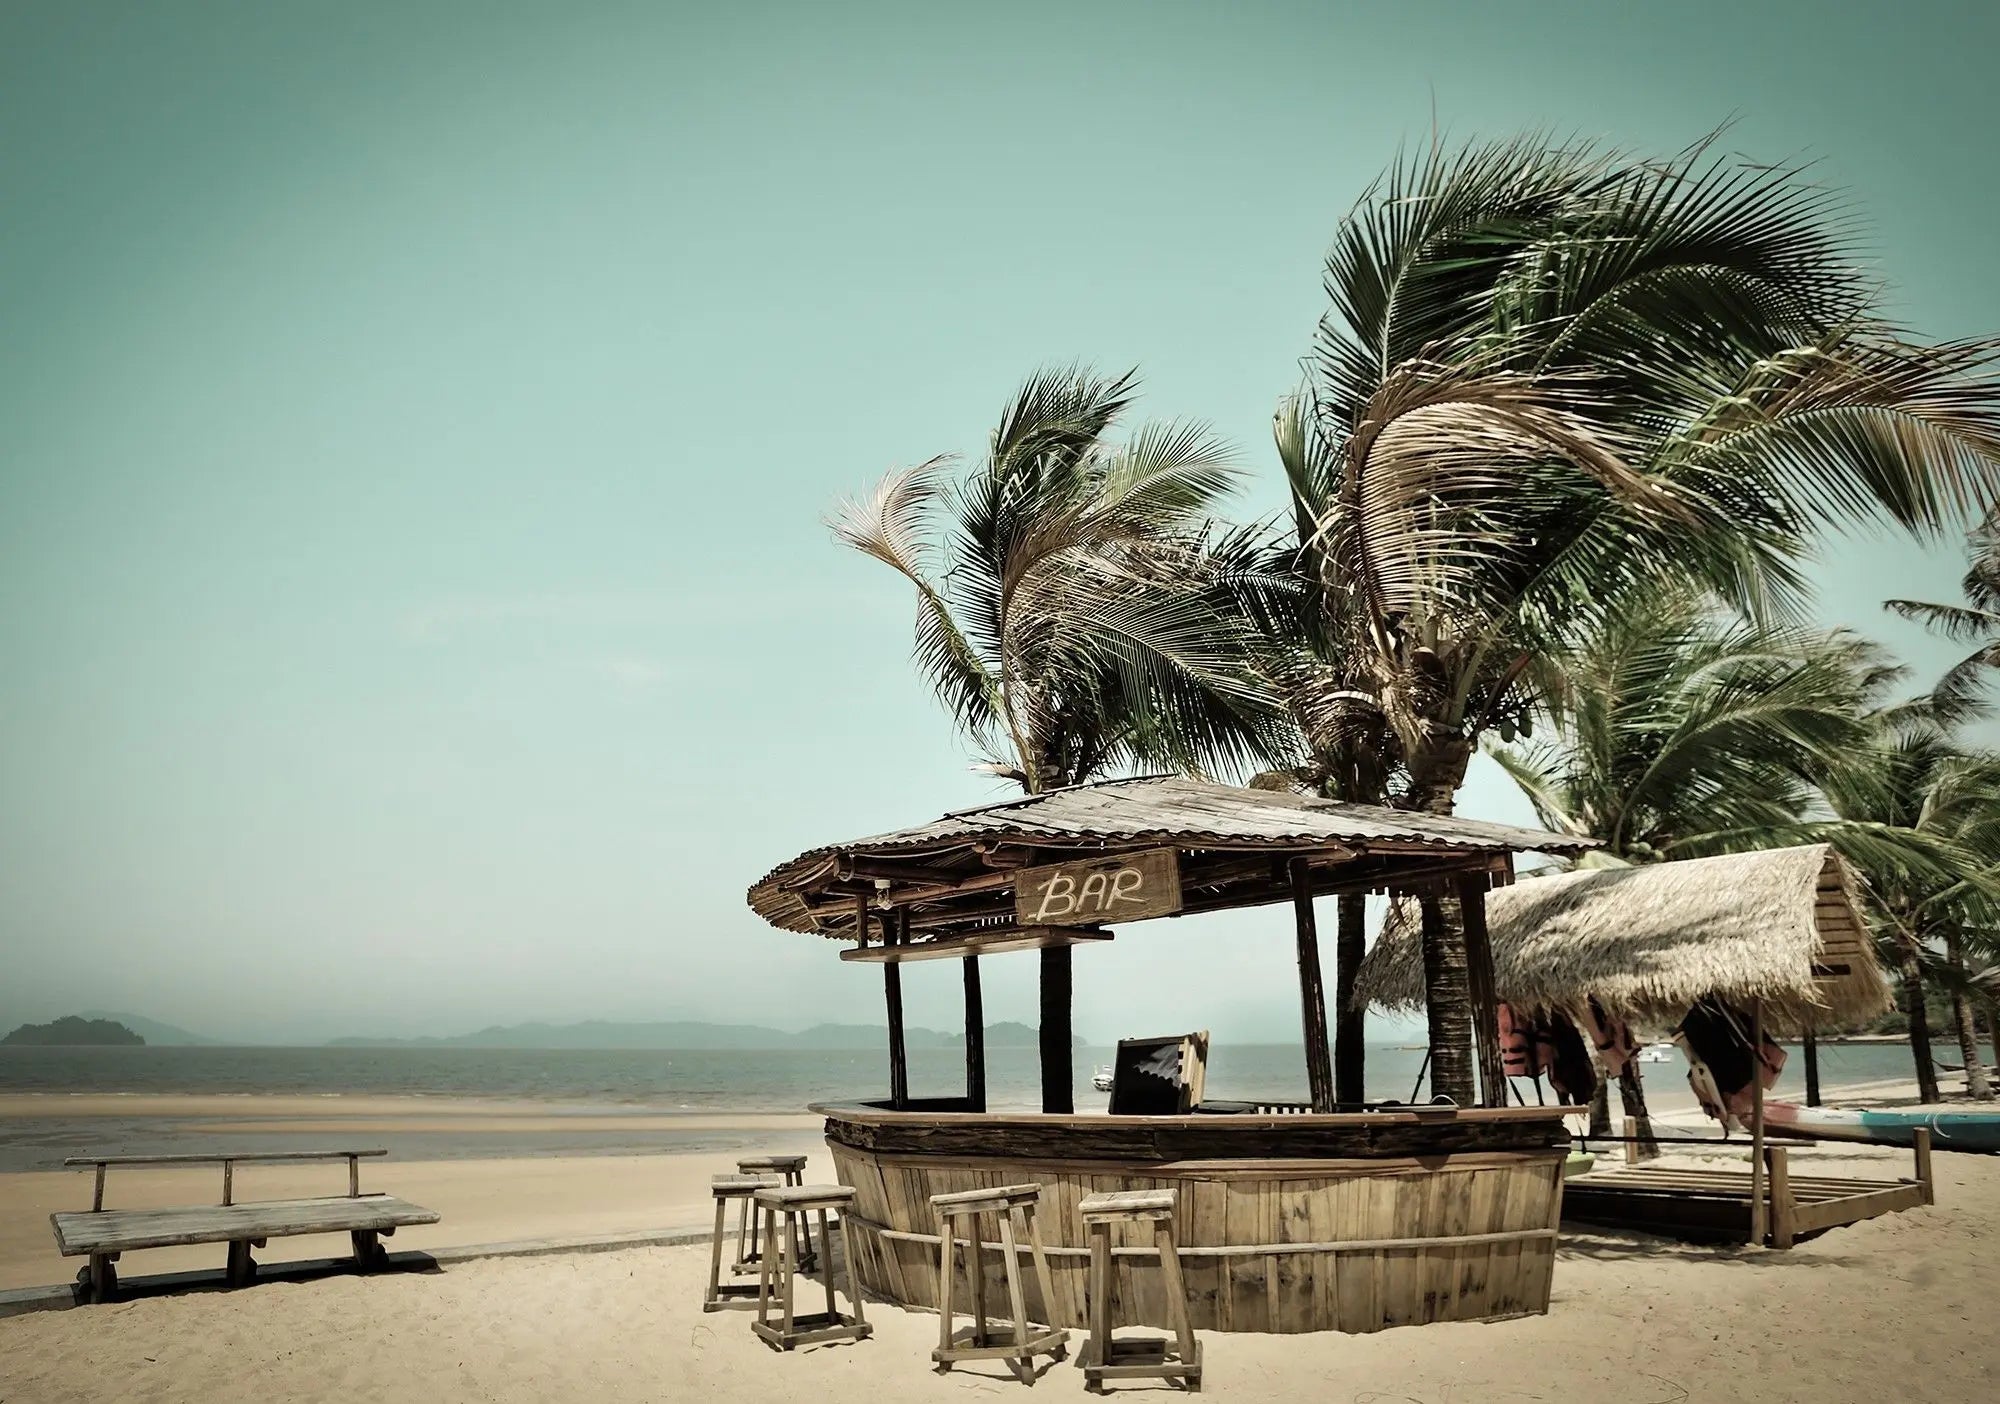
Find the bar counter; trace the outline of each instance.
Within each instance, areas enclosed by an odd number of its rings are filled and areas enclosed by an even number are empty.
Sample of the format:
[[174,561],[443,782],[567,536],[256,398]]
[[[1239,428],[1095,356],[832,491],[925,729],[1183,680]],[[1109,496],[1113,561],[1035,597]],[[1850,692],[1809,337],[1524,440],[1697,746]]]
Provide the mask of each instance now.
[[[908,1307],[937,1309],[939,1241],[930,1195],[1033,1182],[1045,1187],[1038,1219],[1054,1275],[1054,1302],[1042,1303],[1028,1271],[1031,1316],[1075,1327],[1084,1326],[1087,1255],[1077,1203],[1092,1193],[1150,1189],[1174,1190],[1181,1258],[1195,1327],[1223,1331],[1372,1331],[1395,1325],[1494,1319],[1547,1311],[1568,1139],[1561,1108],[1400,1107],[1336,1114],[1196,1113],[1172,1117],[969,1112],[936,1101],[893,1111],[874,1104],[819,1105],[839,1180],[858,1192],[849,1224],[858,1281],[865,1289]],[[1153,1243],[1116,1240],[1113,1315],[1120,1324],[1167,1324]],[[991,1286],[999,1289],[999,1246],[987,1244],[981,1258]]]

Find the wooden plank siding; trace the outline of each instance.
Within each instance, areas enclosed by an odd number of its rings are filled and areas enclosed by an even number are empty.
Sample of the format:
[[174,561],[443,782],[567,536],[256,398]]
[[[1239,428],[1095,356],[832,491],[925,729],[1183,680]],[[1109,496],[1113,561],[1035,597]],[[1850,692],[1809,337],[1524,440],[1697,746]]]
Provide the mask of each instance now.
[[[1171,1191],[1190,1315],[1196,1329],[1290,1333],[1319,1330],[1372,1331],[1395,1325],[1505,1317],[1547,1310],[1562,1184],[1561,1149],[1367,1161],[1123,1163],[881,1153],[829,1139],[837,1174],[858,1193],[850,1224],[861,1285],[910,1307],[937,1309],[938,1230],[928,1198],[1031,1181],[1044,1186],[1038,1217],[1051,1268],[1054,1302],[1043,1303],[1024,1259],[1031,1318],[1086,1327],[1087,1237],[1078,1204],[1089,1195]],[[1113,1323],[1173,1326],[1150,1223],[1111,1224]],[[987,1244],[981,1261],[990,1285],[1000,1282],[997,1245]]]

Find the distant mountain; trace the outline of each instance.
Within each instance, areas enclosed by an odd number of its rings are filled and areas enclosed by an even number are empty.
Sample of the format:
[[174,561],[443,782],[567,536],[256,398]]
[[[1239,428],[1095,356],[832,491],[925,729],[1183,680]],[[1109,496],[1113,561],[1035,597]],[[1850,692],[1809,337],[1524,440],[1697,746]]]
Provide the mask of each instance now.
[[0,1038],[0,1045],[11,1046],[143,1046],[146,1042],[138,1033],[118,1022],[70,1015],[45,1024],[22,1024]]
[[173,1025],[118,1011],[86,1010],[80,1016],[87,1019],[110,1020],[122,1024],[142,1037],[149,1046],[219,1046],[223,1041],[203,1036]]
[[[347,1037],[330,1040],[330,1047],[449,1047],[472,1048],[703,1051],[790,1049],[838,1051],[885,1048],[887,1038],[886,1026],[821,1024],[795,1034],[764,1026],[716,1024],[694,1021],[635,1023],[587,1021],[563,1025],[540,1023],[490,1027],[471,1033],[444,1037],[390,1038]],[[1034,1046],[1038,1041],[1038,1030],[1016,1022],[1002,1022],[986,1028],[987,1047]],[[914,1027],[905,1029],[906,1045],[913,1048],[949,1048],[962,1046],[961,1034]],[[1075,1045],[1083,1046],[1082,1038],[1072,1038]]]

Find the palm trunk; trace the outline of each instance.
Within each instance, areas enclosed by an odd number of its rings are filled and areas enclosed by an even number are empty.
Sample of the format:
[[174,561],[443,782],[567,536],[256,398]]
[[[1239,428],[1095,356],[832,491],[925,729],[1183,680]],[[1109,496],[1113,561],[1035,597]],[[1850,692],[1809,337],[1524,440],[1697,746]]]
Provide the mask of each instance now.
[[1471,1007],[1463,935],[1450,929],[1442,898],[1432,893],[1419,898],[1425,976],[1431,1087],[1434,1095],[1445,1096],[1461,1107],[1477,1106],[1471,1048]]
[[1908,1037],[1914,1061],[1921,1102],[1928,1104],[1939,1100],[1938,1084],[1931,1049],[1931,1038],[1925,1001],[1925,992],[1918,957],[1914,946],[1906,942],[1899,958],[1900,973],[1908,1006]]
[[[1456,898],[1434,893],[1420,897],[1432,1089],[1463,1107],[1478,1106],[1472,1051],[1475,1036],[1480,1039],[1482,1055],[1490,1042],[1495,1066],[1499,1060],[1496,1011],[1483,1010],[1484,1019],[1475,1019],[1462,919]],[[1454,737],[1411,756],[1409,806],[1439,816],[1451,816],[1471,753],[1470,745]],[[1504,1091],[1504,1078],[1497,1085]]]
[[1634,1159],[1650,1159],[1659,1157],[1660,1147],[1652,1127],[1637,1064],[1629,1061],[1618,1077],[1624,1117],[1624,1128],[1627,1135],[1637,1138]]
[[1590,1104],[1587,1136],[1592,1138],[1609,1139],[1612,1133],[1612,1125],[1608,1099],[1609,1083],[1600,1078]]
[[1350,892],[1337,897],[1337,929],[1335,949],[1335,1024],[1333,1053],[1336,1103],[1357,1107],[1365,1101],[1365,1010],[1354,1007],[1355,981],[1365,953],[1365,896]]
[[[1972,1003],[1960,983],[1954,990],[1952,997],[1954,1021],[1963,1063],[1966,1070],[1969,1096],[1975,1100],[1992,1100],[1994,1094],[1987,1075],[1979,1042]],[[1947,929],[1945,941],[1947,957],[1955,977],[1962,982],[1966,974],[1961,937],[1956,928]]]

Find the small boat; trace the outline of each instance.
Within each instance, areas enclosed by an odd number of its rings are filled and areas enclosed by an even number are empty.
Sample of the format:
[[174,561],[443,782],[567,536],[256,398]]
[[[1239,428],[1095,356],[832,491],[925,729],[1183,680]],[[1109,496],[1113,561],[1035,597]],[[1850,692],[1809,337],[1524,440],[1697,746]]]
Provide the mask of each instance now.
[[1919,1127],[1930,1130],[1934,1150],[2000,1152],[2000,1110],[1972,1110],[1959,1105],[1924,1105],[1889,1109],[1804,1107],[1788,1102],[1766,1102],[1765,1115],[1767,1125],[1808,1138],[1907,1146],[1913,1144],[1913,1131]]
[[1096,1091],[1108,1093],[1113,1089],[1113,1069],[1109,1066],[1099,1066],[1094,1073],[1092,1080],[1092,1086]]
[[1666,1063],[1674,1061],[1678,1050],[1673,1042],[1656,1042],[1643,1047],[1636,1056],[1637,1061],[1643,1063]]

